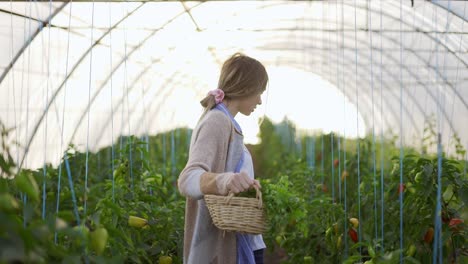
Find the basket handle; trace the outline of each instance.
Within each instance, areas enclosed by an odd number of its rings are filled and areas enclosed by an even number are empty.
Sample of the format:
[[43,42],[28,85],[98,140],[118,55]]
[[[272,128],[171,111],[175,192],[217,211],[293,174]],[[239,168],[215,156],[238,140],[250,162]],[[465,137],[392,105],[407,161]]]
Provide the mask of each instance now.
[[[258,201],[258,208],[262,208],[263,207],[262,194],[258,186],[254,186],[254,187],[256,191],[256,198]],[[230,191],[227,197],[226,202],[228,205],[230,202],[230,201],[235,194],[231,191]]]

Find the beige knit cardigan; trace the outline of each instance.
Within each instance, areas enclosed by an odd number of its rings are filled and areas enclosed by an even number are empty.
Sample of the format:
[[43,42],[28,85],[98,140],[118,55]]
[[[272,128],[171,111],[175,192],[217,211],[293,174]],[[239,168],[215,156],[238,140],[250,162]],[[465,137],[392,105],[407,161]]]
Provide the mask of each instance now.
[[186,166],[178,178],[178,186],[180,193],[186,197],[185,227],[184,240],[184,264],[206,264],[211,263],[236,264],[236,237],[234,232],[224,232],[215,227],[210,216],[202,195],[209,194],[226,195],[227,191],[219,180],[234,172],[236,166],[241,158],[243,150],[243,136],[234,126],[229,116],[214,108],[203,116],[193,131],[190,145],[189,158]]

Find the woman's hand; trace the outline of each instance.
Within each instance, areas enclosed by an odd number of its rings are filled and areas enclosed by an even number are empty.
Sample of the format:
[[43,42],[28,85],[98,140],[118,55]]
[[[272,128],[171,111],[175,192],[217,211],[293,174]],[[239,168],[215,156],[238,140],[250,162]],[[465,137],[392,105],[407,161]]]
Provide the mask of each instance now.
[[218,182],[218,186],[219,190],[222,195],[226,195],[230,192],[233,192],[235,194],[245,191],[253,187],[261,188],[259,181],[251,179],[244,171],[239,173],[228,173],[219,175]]
[[254,180],[249,177],[245,172],[241,172],[239,173],[235,173],[231,175],[230,176],[227,182],[226,186],[228,191],[230,191],[236,194],[247,190],[252,186],[254,185]]
[[259,181],[251,179],[245,172],[241,172],[239,173],[235,173],[229,176],[229,179],[227,179],[226,184],[226,189],[236,194],[242,192],[246,191],[251,188],[254,187],[261,188]]

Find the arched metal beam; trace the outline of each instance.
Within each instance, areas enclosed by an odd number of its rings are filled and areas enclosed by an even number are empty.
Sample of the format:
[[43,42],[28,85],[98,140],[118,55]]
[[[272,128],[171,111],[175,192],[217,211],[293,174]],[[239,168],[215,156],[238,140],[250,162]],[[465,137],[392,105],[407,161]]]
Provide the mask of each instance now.
[[129,16],[137,10],[142,7],[144,3],[142,3],[120,20],[118,21],[110,28],[100,37],[87,49],[77,61],[75,65],[71,69],[60,85],[52,95],[44,111],[37,122],[33,130],[33,132],[26,146],[19,168],[21,169],[25,158],[29,150],[29,148],[36,134],[38,129],[49,109],[51,104],[54,102],[58,94],[64,86],[69,78],[79,66],[81,63],[96,45],[98,45],[101,40],[115,28],[125,20]]
[[[417,122],[415,121],[413,116],[410,111],[407,107],[405,104],[403,107],[407,117],[411,120],[410,124],[416,129],[418,129],[417,124]],[[396,122],[399,118],[396,114],[397,111],[395,109],[391,103],[387,103],[391,110],[390,112]],[[385,88],[389,92],[392,97],[397,98],[398,98],[398,96],[392,89],[388,89],[389,85],[385,84],[387,83],[382,83]],[[355,77],[355,72],[351,69],[345,71],[349,72],[343,76],[351,78]],[[372,107],[371,101],[373,101],[367,97],[365,97],[366,103],[367,103],[366,107],[368,108]],[[423,115],[424,116],[426,116],[426,112],[422,111],[421,107],[418,103],[414,103],[418,109]],[[355,101],[354,96],[351,96],[345,92],[346,96],[351,102],[355,103]],[[387,127],[391,127],[395,123],[390,123],[386,117],[386,121],[385,123]],[[374,105],[377,106],[382,106],[375,99],[374,101]],[[411,99],[415,99],[413,95],[409,95]],[[385,103],[389,100],[384,99]],[[353,87],[354,90],[357,87]],[[347,69],[346,66],[345,69]],[[359,75],[358,78],[360,77]],[[396,76],[391,76],[394,77]]]
[[[423,34],[433,41],[442,45],[444,48],[446,50],[462,63],[468,69],[468,64],[454,51],[448,48],[449,47],[436,38],[429,34],[431,33],[420,30],[413,25],[404,21],[400,21],[399,18],[392,15],[384,11],[383,10],[381,14],[385,17],[389,18],[402,23],[406,26],[413,28],[418,32]],[[427,68],[433,69],[436,75],[443,80],[444,80],[449,87],[456,96],[461,103],[468,109],[468,104],[463,97],[447,79],[443,75],[441,72],[433,68],[430,64],[430,62],[426,62],[420,55],[413,50],[409,49],[404,51],[409,51],[417,58],[421,60]],[[373,13],[380,14],[380,11],[369,8],[367,5],[363,6],[356,5],[343,2],[343,5],[354,8],[366,11],[369,11]],[[380,36],[392,41],[395,44],[399,44],[398,40],[391,37],[386,36],[379,30],[371,31],[375,33],[380,33]],[[277,31],[280,29],[268,29],[256,30],[236,29],[239,31]],[[369,28],[359,28],[358,31],[364,32],[369,31]],[[283,29],[288,31],[293,30],[301,30],[297,28],[291,29]],[[341,31],[341,29],[337,29],[336,31]],[[334,30],[326,30],[328,31],[332,31]],[[354,30],[351,31],[354,32]]]
[[[44,118],[50,107],[50,106],[57,96],[63,87],[67,80],[69,78],[84,59],[99,42],[106,36],[115,28],[131,15],[144,5],[144,1],[142,4],[137,7],[116,23],[98,39],[94,42],[92,46],[79,58],[77,62],[68,74],[64,80],[54,93],[48,103],[46,108],[36,124],[34,128],[33,133],[30,138],[27,144],[19,167],[21,168],[30,146],[36,134],[38,128]],[[150,39],[158,32],[166,26],[187,12],[183,11],[167,21],[162,27],[156,29],[147,36],[139,45],[135,46],[119,64],[120,65],[134,52],[141,47],[143,43]],[[191,8],[193,9],[201,5],[203,3],[199,3]],[[84,112],[85,112],[89,109],[90,105],[88,106]]]
[[[148,108],[149,116],[155,116],[160,113],[159,112],[164,103],[164,102],[159,103],[161,104],[156,104],[157,106],[155,110],[151,112],[152,108]],[[166,93],[161,96],[161,98],[165,98],[165,96],[170,95],[173,90],[169,89],[166,89],[165,91]],[[171,87],[172,86],[168,86],[173,82],[173,78],[171,78],[171,80],[162,87],[163,89]],[[153,98],[154,101],[157,98],[159,94],[157,93],[156,93]],[[139,122],[137,123],[141,123],[142,121],[143,116],[141,116]],[[182,75],[181,78],[185,77],[185,75]],[[176,85],[179,82],[175,82]],[[149,129],[151,128],[150,126]]]
[[[408,111],[405,106],[405,111],[410,118],[412,118],[412,115],[410,115],[409,111]],[[352,96],[346,95],[345,96],[352,101],[354,101]],[[75,133],[83,118],[79,119],[81,120],[78,124],[78,125],[75,129]],[[422,111],[420,106],[418,104],[418,107],[421,111],[423,115],[424,113],[424,111]],[[136,78],[138,79],[142,77],[142,74],[139,74],[139,78]],[[396,114],[395,113],[395,111],[390,112],[394,115]],[[412,124],[416,124],[417,123],[413,120]],[[362,95],[368,96],[366,92]],[[86,111],[84,111],[82,117],[85,115]],[[98,139],[99,141],[102,136],[102,133],[101,135]],[[399,119],[395,116],[395,121]],[[398,81],[399,81],[395,76],[394,78]],[[113,110],[117,112],[117,108]],[[123,98],[122,98],[120,102],[122,102]],[[148,66],[144,68],[147,69],[145,68],[150,67]],[[392,95],[397,96],[392,93]],[[72,139],[72,141],[74,137],[73,135]],[[135,80],[134,84],[135,82],[138,80]],[[389,124],[387,121],[387,125]],[[146,72],[148,71],[143,70]],[[366,55],[365,55],[366,57],[368,56]],[[347,59],[350,60],[352,59]],[[333,81],[332,84],[334,81],[333,79]]]
[[[115,66],[111,73],[107,77],[101,84],[100,86],[95,92],[90,100],[90,102],[87,107],[85,111],[82,112],[80,117],[69,141],[73,141],[75,137],[79,127],[84,119],[86,115],[87,111],[89,111],[90,105],[92,105],[97,97],[110,79],[113,75],[123,63],[125,61],[121,60],[119,64]],[[151,65],[146,67],[140,72],[136,78],[132,83],[127,92],[130,92],[133,88],[136,81],[140,79],[151,67]],[[124,98],[122,97],[120,101],[119,100],[118,105],[123,102]],[[161,59],[156,59],[151,62],[155,63]]]
[[[96,144],[100,142],[104,134],[104,130],[109,124],[113,115],[117,112],[119,108],[123,103],[124,98],[122,97],[116,105],[116,106],[113,110],[113,112],[105,122],[105,124],[101,127],[103,128],[101,131],[100,135],[96,138],[95,142]],[[151,69],[152,65],[150,65],[146,67],[144,71],[143,71],[135,78],[130,86],[131,87],[130,91],[131,91],[137,82]],[[169,77],[161,87],[161,90],[164,91],[165,87],[172,82],[177,73],[175,73]],[[136,107],[140,104],[136,103],[134,103],[132,109],[129,110],[129,115],[131,115]],[[73,137],[72,139],[69,141],[72,141]],[[141,122],[136,122],[139,123]]]
[[[442,47],[455,57],[462,63],[465,68],[468,68],[468,63],[466,62],[460,57],[456,53],[456,51],[449,49],[447,45],[435,37],[430,34],[420,31],[425,35],[436,43],[440,44]],[[468,109],[468,104],[462,96],[458,92],[453,85],[449,82],[447,80],[440,71],[434,70],[434,71],[442,80],[446,81],[447,85],[451,88],[452,92],[457,96],[464,106]],[[382,12],[382,15],[386,15],[385,16],[400,22],[407,26],[417,29],[417,28],[410,24],[399,20],[399,18],[387,13]],[[374,9],[366,7],[359,7],[362,9],[376,13],[380,13],[380,11],[372,10]],[[429,62],[424,64],[428,68],[432,68]],[[419,54],[415,53],[415,52],[410,50],[414,55],[420,58]],[[394,43],[398,44],[398,42],[392,38],[387,38],[395,42]],[[421,61],[426,62],[422,59],[421,57]],[[345,3],[345,5],[352,6]],[[383,34],[380,35],[383,36]]]
[[[386,73],[386,76],[390,76],[398,82],[401,82],[398,77],[393,74],[389,71],[384,68],[381,69]],[[423,108],[419,105],[417,100],[413,97],[411,96],[407,90],[404,91],[413,99],[413,100],[416,104],[423,115],[425,115]],[[359,56],[365,58],[370,61],[370,58],[369,54],[360,53]],[[392,60],[395,61],[395,59],[386,53],[381,53],[386,57],[387,57]],[[368,44],[366,42],[359,39],[358,43],[364,45]],[[346,95],[350,100],[354,102],[353,97],[353,96]],[[346,61],[354,61],[354,58],[351,58],[347,57]],[[405,66],[404,69],[411,73],[411,70]],[[415,77],[415,74],[412,74],[414,78],[415,79],[420,83],[419,79]],[[331,81],[329,82],[335,83],[336,80],[332,80],[331,78],[327,80]],[[355,66],[354,62],[349,64],[351,66]],[[426,87],[425,91],[429,93],[429,91]],[[312,46],[311,50],[315,50],[314,46],[313,48]],[[355,50],[352,48],[347,48],[350,50]],[[407,114],[409,114],[408,110],[406,110]],[[425,85],[421,84],[423,88]],[[320,75],[320,72],[316,74]],[[298,52],[300,51],[299,49]],[[334,57],[333,60],[335,59]]]
[[[427,117],[424,111],[415,98],[405,90],[405,92],[407,92],[409,97],[413,99],[413,101],[423,115]],[[417,128],[416,126],[416,122],[412,118],[412,116],[406,106],[404,108],[407,115],[412,120],[411,124]],[[75,129],[75,131],[72,137],[72,141],[73,139],[76,131],[81,123],[82,120],[85,114],[88,109],[84,111],[82,117],[78,123],[78,125]],[[387,73],[385,74],[388,76],[392,76],[396,81],[400,82],[400,80],[394,75],[384,69]],[[354,101],[353,97],[349,95],[345,96],[353,102]],[[393,97],[397,97],[394,92],[390,89],[388,89],[393,96]],[[147,71],[145,70],[143,74],[139,74],[139,76],[137,79],[141,78]],[[362,54],[359,56],[363,56],[369,59],[368,55],[362,55]],[[395,121],[399,119],[395,116],[394,115]],[[395,111],[391,111],[392,114],[395,115]],[[350,61],[353,60],[349,58],[346,60]],[[330,82],[335,83],[335,79]],[[353,74],[349,74],[349,76],[354,76]],[[367,93],[364,93],[365,96],[368,96]],[[122,98],[119,104],[123,101],[123,98]],[[363,41],[359,40],[360,43],[363,43]],[[102,133],[101,135],[98,140],[102,137]],[[388,121],[387,120],[387,125],[389,125]],[[150,66],[148,66],[145,69],[146,69]],[[424,85],[421,86],[424,87]],[[389,55],[384,55],[387,56]],[[136,79],[135,82],[137,81]],[[391,105],[393,104],[388,104]]]
[[[350,67],[343,67],[344,71],[348,73],[346,74],[341,71],[342,74],[344,74],[343,77],[350,78],[356,78],[355,73],[351,66],[355,66],[350,64],[349,63]],[[359,95],[367,101],[364,107],[370,108],[371,104],[372,98],[370,98],[367,92],[359,94]],[[353,103],[355,103],[355,96],[350,94],[346,88],[345,90],[341,90],[346,97]],[[396,99],[399,97],[394,93],[392,89],[388,89],[389,86],[385,83],[382,83],[385,88],[390,92],[390,95]],[[416,123],[406,106],[403,107],[405,111],[412,121],[413,126],[416,128]],[[396,115],[396,112],[391,103],[388,103],[393,111],[389,111],[396,121],[399,119]],[[336,79],[329,78],[325,75],[323,77],[333,84],[338,88],[340,88],[338,84],[336,83]],[[386,75],[391,77],[397,81],[398,83],[399,79],[397,77],[384,69],[383,70]],[[420,105],[414,100],[418,109],[421,113],[421,114],[425,116],[425,113]],[[333,71],[325,69],[325,71],[322,70],[322,74],[325,73],[332,77]],[[353,89],[357,89],[356,88],[353,82],[351,85]],[[339,63],[333,58],[330,64],[334,62]],[[415,99],[411,94],[407,94],[413,99]],[[387,120],[386,125],[391,125]],[[374,101],[374,104],[379,105],[378,103]],[[360,74],[356,77],[360,79]],[[379,79],[379,76],[375,77]],[[386,98],[385,101],[389,101]]]
[[[423,87],[424,87],[426,91],[430,96],[434,102],[437,102],[437,98],[435,96],[427,87],[427,86],[423,84],[416,74],[409,68],[405,65],[401,65],[405,70],[407,72]],[[426,67],[432,68],[429,63],[424,60],[421,56],[412,50],[408,49],[404,51],[408,51],[412,53],[426,65]],[[400,63],[399,62],[399,61],[390,55],[383,51],[382,52],[383,55],[388,58],[396,64]],[[453,129],[453,125],[448,116],[445,110],[443,110],[443,113],[445,118],[449,124],[452,129]],[[386,39],[389,41],[393,42],[394,44],[398,44],[398,42],[394,39],[384,35],[381,35],[381,37]],[[367,42],[362,40],[358,39],[358,43],[367,46],[368,44]],[[455,93],[462,103],[464,103],[464,100],[459,93]],[[355,50],[354,48],[350,47],[349,46],[349,50]],[[440,75],[440,72],[436,71],[435,70],[436,74]],[[274,29],[270,29],[267,31],[274,31]],[[450,84],[446,82],[449,86],[453,88]],[[324,40],[318,39],[318,41],[322,41]],[[279,38],[275,38],[276,41]],[[330,41],[332,40],[328,40],[326,41]],[[467,108],[468,110],[468,106],[467,104]],[[359,55],[362,56],[362,54]],[[454,90],[456,89],[451,89]]]
[[14,65],[19,58],[30,44],[39,34],[42,30],[44,28],[48,26],[50,21],[68,4],[68,2],[64,2],[63,4],[56,9],[54,11],[45,21],[40,21],[41,24],[37,29],[29,38],[27,42],[23,44],[23,45],[18,51],[7,66],[0,77],[0,83],[3,83],[2,82]]
[[[444,9],[453,15],[461,19],[462,20],[467,21],[468,23],[468,20],[463,17],[459,14],[453,11],[453,9],[450,9],[442,5],[441,4],[439,1],[435,1],[431,0],[433,1],[427,1],[429,2],[434,5],[435,5]],[[465,1],[465,9],[467,3]],[[450,3],[451,0],[447,1]]]

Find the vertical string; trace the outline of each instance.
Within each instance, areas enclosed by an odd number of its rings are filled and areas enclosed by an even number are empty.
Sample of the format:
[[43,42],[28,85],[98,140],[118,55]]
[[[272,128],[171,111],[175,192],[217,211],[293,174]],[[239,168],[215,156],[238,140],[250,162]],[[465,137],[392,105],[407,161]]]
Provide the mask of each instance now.
[[[15,74],[14,65],[12,65],[11,68],[11,74],[12,86],[11,84],[13,99],[14,129],[16,142],[20,142],[18,140],[18,129],[17,125],[16,104],[16,99],[15,78]],[[14,56],[14,43],[13,22],[13,15],[11,12],[10,16],[10,20],[11,44],[10,42],[11,48],[11,52],[10,54],[11,56],[10,60],[13,64]],[[19,164],[19,148],[16,148],[17,164]],[[10,9],[13,13],[13,10],[12,1],[10,0]],[[9,107],[7,107],[7,116],[9,116]],[[7,101],[9,105],[9,95]],[[21,106],[21,101],[20,104]]]
[[[355,46],[355,78],[356,100],[356,125],[357,132],[356,130],[357,138],[357,168],[358,184],[357,182],[358,190],[358,218],[362,223],[361,212],[361,203],[360,182],[361,182],[360,175],[360,149],[359,126],[359,97],[358,78],[358,64],[357,41],[357,5],[356,0],[354,2],[354,20]],[[361,225],[358,226],[358,241],[361,242],[362,238]],[[360,246],[359,250],[361,254],[363,253]]]
[[401,187],[403,186],[403,78],[402,74],[403,56],[403,45],[402,26],[403,12],[402,7],[403,5],[402,0],[400,0],[400,62],[401,64],[399,68],[400,80],[400,179],[398,188],[399,192],[400,214],[400,233],[399,231],[400,239],[400,263],[403,263],[403,247],[404,249],[403,240],[403,195],[404,193]]
[[321,160],[321,183],[324,184],[324,137],[325,135],[322,131],[321,140],[321,156],[320,154]]
[[[411,26],[414,28],[417,28],[416,21],[417,13],[419,18],[419,15],[421,15],[419,10],[415,8],[412,8],[412,17],[413,21]],[[410,36],[410,42],[414,43],[418,43],[417,39],[419,35],[419,41],[422,34],[415,31],[416,32],[409,33],[406,35]],[[408,97],[411,97],[418,98],[417,96],[418,90],[416,85],[413,89],[406,90]],[[411,100],[411,106],[409,106],[409,105],[405,108],[410,109],[410,113],[414,113],[417,109],[417,104],[415,100]],[[415,72],[415,76],[420,76],[421,72],[425,67],[417,67],[417,69],[413,72]],[[422,17],[425,17],[425,13],[424,15],[425,8],[423,8],[423,12]],[[408,16],[408,24],[409,26],[409,21],[410,19],[408,14]],[[424,87],[424,84],[420,85]]]
[[163,132],[162,139],[162,148],[163,164],[163,173],[162,171],[163,176],[166,176],[166,134],[167,133]]
[[[463,168],[463,175],[465,175],[466,177],[467,173],[467,169],[468,157],[468,152],[465,153],[465,158]],[[468,149],[468,141],[466,144],[466,145]]]
[[[424,149],[424,143],[425,129],[426,123],[429,123],[431,119],[425,116],[422,128],[421,135],[423,135],[421,141],[421,146],[423,158],[426,154],[426,153]],[[427,108],[428,106],[428,98],[429,92],[427,92],[425,93],[424,104],[424,112],[428,112]],[[431,42],[430,49],[431,52],[429,53],[428,58],[428,63],[432,60],[433,48],[433,42]],[[426,17],[426,6],[428,6],[429,5],[424,5],[423,8],[424,8],[422,14],[423,17]],[[422,38],[418,39],[421,40],[421,39]],[[414,24],[416,23],[415,21]]]
[[[143,136],[145,138],[143,139],[146,143],[146,150],[149,154],[149,129],[147,115],[146,116],[147,109],[145,101],[145,94],[146,96],[145,86],[143,82],[144,81],[141,81],[142,101],[142,105],[143,115],[145,126],[145,132]],[[141,49],[142,43],[142,41],[140,41],[138,46],[139,46],[138,50],[140,54],[141,57],[142,55]]]
[[338,170],[338,193],[339,203],[341,203],[341,180],[340,176],[342,175],[341,166],[341,162],[345,162],[341,159],[341,149],[340,151],[341,145],[341,138],[342,137],[338,136],[338,142],[337,140],[338,148],[338,159],[339,163]]
[[314,175],[315,174],[316,166],[315,161],[316,151],[315,146],[316,148],[316,138],[314,135],[311,140],[312,140],[312,153],[311,158],[312,156],[312,167],[314,171]]
[[[32,3],[30,3],[29,6],[29,14],[28,18],[29,20],[28,35],[30,36],[28,40],[28,72],[27,89],[26,110],[26,123],[25,142],[27,141],[29,126],[29,106],[30,92],[31,82],[30,78],[31,74],[30,68],[31,64],[31,48],[30,44],[32,39],[31,34],[32,30],[31,29],[32,22],[31,18],[32,14]],[[26,215],[27,196],[25,193],[23,196],[23,227],[26,227],[27,222]],[[25,165],[27,168],[27,162],[28,160],[26,155],[25,160]]]
[[50,0],[49,3],[49,8],[48,31],[48,42],[47,65],[47,75],[46,90],[45,105],[44,110],[46,113],[45,117],[44,140],[44,157],[43,174],[43,178],[42,201],[42,219],[45,219],[46,209],[46,189],[47,171],[47,167],[46,163],[47,157],[47,136],[48,118],[47,107],[48,97],[50,82],[50,51],[51,53],[50,46],[50,38],[51,32],[50,28],[51,20],[51,15],[52,1]]
[[[384,122],[381,122],[380,136],[381,154],[381,159],[380,164],[381,168],[380,175],[380,182],[381,190],[380,188],[381,204],[381,251],[382,255],[385,252],[384,247],[384,213],[385,209],[384,196],[384,143],[383,133],[384,134],[383,130]],[[380,42],[380,120],[383,120],[383,62],[382,58],[383,56],[383,43],[382,39],[383,29],[383,23],[382,19],[383,15],[382,8],[382,1],[380,1],[380,37],[381,35]]]
[[[119,157],[122,158],[123,140],[124,114],[125,101],[123,99],[122,102],[121,112],[120,129],[120,136],[119,145],[120,143],[119,150]],[[125,98],[125,84],[127,83],[126,78],[127,78],[126,74],[127,72],[124,68],[124,86],[122,89],[122,98]],[[126,67],[126,42],[124,39],[124,67]],[[125,31],[125,28],[123,24],[123,28]]]
[[[146,94],[145,90],[145,86],[143,81],[140,81],[141,87],[141,95],[142,107],[144,123],[144,132],[142,137],[141,140],[145,142],[145,147],[147,154],[151,153],[149,151],[149,139],[148,137],[149,133],[149,129],[147,117],[146,112],[147,112],[145,100],[145,94]],[[144,165],[144,156],[143,152],[140,152],[141,164],[141,169],[143,169]],[[138,49],[139,55],[143,57],[141,50],[142,42],[141,40],[138,45]],[[152,194],[152,189],[153,188],[149,187],[149,193]],[[148,157],[146,157],[150,159],[152,158]]]
[[[330,35],[331,37],[331,31],[329,25],[331,24],[329,23],[331,16],[331,2],[327,2],[326,15],[326,22],[327,27],[326,29],[327,35],[326,33],[327,40],[326,44],[327,58],[327,64],[326,62],[328,76],[329,74],[330,78],[332,74],[331,59],[331,40]],[[330,141],[327,141],[330,143],[330,147],[332,147],[332,132],[330,132]],[[332,157],[331,161],[332,167],[333,165],[333,159]],[[332,183],[331,184],[333,184],[333,174],[331,179]],[[326,152],[322,153],[322,157],[325,157],[324,153]],[[325,174],[325,170],[323,170],[323,174]],[[323,182],[324,186],[326,183],[324,182]],[[328,187],[327,185],[327,189],[328,191]],[[324,158],[321,159],[324,160]],[[329,177],[330,176],[326,177],[329,178]],[[333,168],[332,171],[333,173]],[[332,188],[333,190],[333,185]]]
[[186,143],[187,142],[186,146],[186,150],[188,151],[190,146],[191,136],[192,135],[192,131],[191,129],[187,129],[187,133],[186,135],[187,139]]
[[[443,93],[442,89],[445,88],[444,85],[438,85],[439,81],[436,73],[435,81],[437,90],[437,129],[438,131],[437,144],[437,193],[436,208],[434,218],[435,216],[434,222],[435,230],[433,246],[433,263],[442,263],[442,239],[441,216],[441,194],[442,184],[441,180],[442,168],[442,144],[441,140],[442,136],[442,117],[441,117]],[[436,45],[436,63],[435,68],[436,72],[439,72],[439,59],[438,48],[440,42],[438,41]],[[437,21],[437,10],[439,9],[434,6],[435,12],[434,26],[437,32],[438,19]],[[450,11],[450,3],[449,1],[447,13],[451,12]],[[447,15],[447,25],[445,30],[447,31],[448,25],[448,13]],[[445,66],[445,58],[444,60],[444,68]]]
[[312,152],[311,148],[311,144],[310,140],[312,140],[308,137],[305,138],[306,150],[306,157],[307,165],[309,169],[312,169],[312,165],[311,152]]
[[[373,30],[372,25],[372,15],[368,8],[368,18],[369,26],[368,33],[369,31],[370,53],[370,57],[371,85],[372,119],[372,146],[373,168],[373,183],[372,183],[374,191],[374,215],[375,239],[378,240],[378,235],[377,212],[377,187],[376,182],[377,184],[376,173],[376,160],[375,137],[375,117],[374,104],[375,106],[374,99],[374,81],[373,76],[374,78],[373,65],[373,47],[372,34]],[[367,2],[369,9],[371,4],[370,0],[369,0]]]
[[[25,76],[24,78],[25,70],[25,52],[23,52],[22,61],[21,81],[20,101],[19,105],[21,109],[23,105],[23,94],[24,84]],[[23,42],[26,43],[27,41],[27,31],[26,29],[27,21],[25,18],[23,26]],[[19,153],[19,148],[18,148],[16,160],[16,164],[20,164]],[[27,12],[27,5],[24,5],[24,13],[26,16]],[[16,135],[16,138],[17,142],[21,142],[19,141],[20,139],[18,138],[22,135]],[[21,133],[21,129],[20,131],[19,127],[17,133]],[[20,113],[20,120],[21,120],[22,116]],[[20,192],[20,197],[22,197],[22,195]],[[27,19],[30,20],[30,17]],[[22,110],[21,110],[20,111],[21,114]]]
[[[72,5],[73,1],[70,1],[69,6],[70,6],[69,13],[68,23],[67,42],[66,58],[65,67],[65,76],[68,76],[69,51],[70,45],[70,35],[71,25]],[[63,141],[65,116],[66,96],[67,87],[67,83],[68,79],[65,81],[63,102],[62,115],[61,134],[61,138],[60,153],[64,152],[63,151]],[[63,162],[61,161],[59,165],[58,177],[57,186],[57,190],[56,213],[56,217],[58,217],[59,210],[60,204],[61,181]],[[56,229],[54,235],[54,241],[57,245],[58,234]]]
[[[454,91],[452,99],[452,105],[450,122],[454,121],[453,120],[454,111],[455,105],[455,98],[456,92],[458,88],[459,68],[460,64],[460,58],[457,62],[456,71],[456,75],[454,85]],[[460,34],[460,42],[459,46],[458,53],[462,53],[463,34]],[[465,20],[462,20],[461,32],[465,32],[464,31]],[[466,1],[463,10],[463,17],[465,17],[466,13]],[[451,135],[450,134],[454,132],[453,131],[447,135],[447,143],[451,137]],[[449,13],[449,9],[447,12],[447,16],[448,18],[450,11]],[[449,22],[447,17],[447,26],[449,25]],[[464,157],[460,157],[461,160]]]
[[335,202],[337,201],[335,201],[334,182],[335,175],[334,164],[334,137],[333,132],[330,133],[331,143],[331,161],[332,179],[332,201]]
[[177,148],[179,145],[180,147],[181,139],[180,132],[181,128],[179,127],[176,128],[175,145],[175,149],[174,154],[175,152],[174,159],[174,170],[173,174],[175,178],[175,181],[177,178],[177,174],[176,176],[177,170],[177,166],[176,166],[178,161]]
[[[113,58],[112,41],[112,30],[109,30],[109,45],[110,45],[109,52],[109,60],[110,66],[109,64],[110,82],[110,93],[111,115],[111,167],[112,189],[112,201],[115,202],[115,177],[114,179],[115,166],[114,162],[115,162],[114,136],[114,118],[113,95],[113,73],[112,75],[113,67],[113,63],[112,56]],[[109,23],[109,29],[112,27],[112,3],[108,1]]]
[[78,210],[77,202],[75,193],[74,188],[73,180],[72,178],[71,171],[68,159],[68,155],[65,151],[64,158],[69,184],[70,189],[71,193],[74,211],[75,217],[78,226],[79,224],[80,226],[80,218]]
[[[325,39],[324,32],[326,32],[325,25],[325,18],[326,20],[325,12],[326,8],[325,6],[325,2],[322,2],[322,7],[321,28],[322,28],[321,35],[322,45],[323,55],[322,57],[323,63],[320,64],[321,75],[324,76],[326,72],[325,71],[323,67],[324,67],[326,59],[326,43]],[[320,158],[320,166],[321,184],[324,184],[324,133],[322,130],[321,137],[321,145],[320,154],[318,155]]]
[[[128,84],[128,80],[127,59],[128,61],[127,52],[127,34],[126,27],[125,23],[122,23],[123,27],[124,37],[124,54],[125,58],[124,63],[125,76],[124,81],[124,86],[127,104],[128,133],[129,137],[131,133],[130,120],[131,122],[130,115],[129,92]],[[129,148],[129,159],[131,182],[131,188],[133,191],[134,185],[133,167],[132,150],[132,140],[128,140]],[[128,2],[126,5],[126,12],[125,16],[128,16]]]
[[174,129],[172,129],[171,132],[171,177],[175,177],[175,144]]
[[[346,84],[344,80],[344,22],[344,1],[341,1],[341,36],[342,58],[342,69],[343,103],[343,125],[344,123],[343,130],[343,169],[346,170],[346,91]],[[345,177],[344,180],[344,229],[346,233],[348,224],[347,217],[348,219],[347,204],[347,177]],[[345,246],[344,259],[346,259],[348,255],[348,239],[346,235],[343,238]]]
[[92,7],[92,14],[91,35],[91,39],[90,37],[91,42],[90,47],[91,47],[90,54],[89,78],[88,89],[88,105],[87,122],[87,126],[86,149],[86,156],[85,177],[84,200],[84,213],[83,217],[86,222],[87,212],[87,192],[88,188],[89,156],[89,139],[90,121],[90,117],[91,107],[90,102],[91,94],[92,72],[93,48],[92,50],[93,45],[93,41],[94,19],[94,0],[93,0]]
[[[339,57],[339,51],[340,47],[339,46],[340,44],[338,38],[339,40],[339,10],[337,2],[335,5],[335,12],[336,34],[336,45],[336,76],[337,88],[340,89],[341,83],[340,85]],[[338,160],[339,164],[338,169],[338,200],[341,204],[341,180],[340,176],[342,175],[341,168],[341,154],[340,150],[341,138],[342,137],[338,136],[337,147],[338,145]]]
[[[443,64],[442,66],[443,70],[441,84],[439,87],[443,90],[440,90],[440,103],[441,111],[443,111],[442,108],[445,108],[445,92],[446,88],[445,84],[449,82],[448,81],[446,69],[446,60],[447,56],[446,56],[448,52],[444,49]],[[448,6],[446,10],[446,22],[444,36],[445,37],[444,42],[447,43],[447,37],[449,29],[450,21],[451,3],[449,0],[448,5]],[[447,142],[447,146],[449,146],[450,142],[452,129],[450,127],[450,132],[446,134],[448,138]],[[440,132],[444,131],[444,126],[445,122],[441,122]],[[450,148],[447,148],[447,156],[448,158],[450,152]],[[453,94],[455,95],[456,91],[455,87],[453,87]],[[441,39],[442,38],[436,38],[438,39],[438,43],[440,43]],[[452,118],[449,119],[448,122],[452,122]]]

